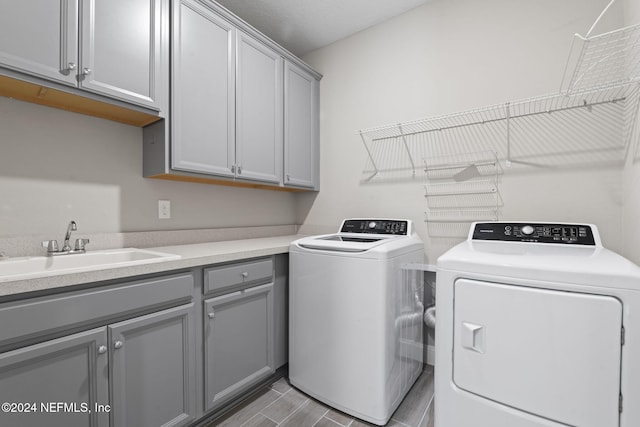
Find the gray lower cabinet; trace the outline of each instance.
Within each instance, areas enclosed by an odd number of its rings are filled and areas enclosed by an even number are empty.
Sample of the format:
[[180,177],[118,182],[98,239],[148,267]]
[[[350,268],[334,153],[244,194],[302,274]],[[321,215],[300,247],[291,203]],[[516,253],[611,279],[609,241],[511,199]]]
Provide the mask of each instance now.
[[79,427],[165,427],[182,426],[196,418],[196,355],[194,285],[194,273],[187,272],[34,298],[0,304],[0,397],[0,401],[15,405],[15,412],[0,411],[0,426],[38,427],[42,426]]
[[0,401],[5,402],[0,417],[0,425],[7,426],[34,427],[46,426],[55,427],[109,427],[109,413],[95,411],[96,405],[105,405],[109,404],[107,379],[108,375],[108,356],[106,347],[107,331],[102,327],[0,354]]
[[204,300],[205,396],[205,411],[215,408],[235,397],[274,372],[274,348],[273,283],[267,283]]
[[121,427],[166,427],[183,425],[187,421],[192,420],[195,413],[195,340],[193,324],[194,303],[121,322],[108,327],[110,350],[110,395],[113,409],[111,415],[113,425]]
[[[16,403],[16,413],[0,413],[0,425],[14,425],[23,427],[56,426],[65,427],[110,426],[125,427],[166,427],[183,425],[195,417],[195,341],[193,323],[194,303],[185,305],[84,332],[0,354],[0,401]],[[33,413],[24,413],[25,407]]]

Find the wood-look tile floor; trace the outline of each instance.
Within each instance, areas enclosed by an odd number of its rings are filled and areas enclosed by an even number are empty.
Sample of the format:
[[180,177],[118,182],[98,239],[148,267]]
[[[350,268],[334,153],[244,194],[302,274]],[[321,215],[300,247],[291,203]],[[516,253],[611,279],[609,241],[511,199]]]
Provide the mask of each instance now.
[[[333,409],[307,396],[291,386],[285,378],[281,378],[223,418],[207,425],[206,427],[273,427],[277,426],[288,427],[360,427],[373,425]],[[434,392],[433,367],[425,364],[425,369],[394,414],[386,427],[433,427],[433,396]]]

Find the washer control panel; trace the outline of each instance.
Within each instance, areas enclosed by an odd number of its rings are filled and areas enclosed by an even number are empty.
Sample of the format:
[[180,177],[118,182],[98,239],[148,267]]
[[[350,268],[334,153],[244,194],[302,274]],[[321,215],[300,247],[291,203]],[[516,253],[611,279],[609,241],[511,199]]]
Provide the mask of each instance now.
[[410,232],[410,221],[406,220],[371,219],[348,219],[343,221],[343,222],[340,232],[345,233],[383,234],[388,235],[408,235]]
[[593,231],[590,225],[572,224],[538,223],[516,223],[494,222],[492,223],[476,223],[473,232],[472,240],[479,240],[509,241],[566,244],[589,245],[596,245],[595,241]]

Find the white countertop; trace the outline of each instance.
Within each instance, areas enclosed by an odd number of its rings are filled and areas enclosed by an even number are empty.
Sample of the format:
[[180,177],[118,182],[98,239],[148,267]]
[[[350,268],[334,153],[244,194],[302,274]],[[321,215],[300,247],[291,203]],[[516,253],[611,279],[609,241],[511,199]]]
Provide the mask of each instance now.
[[178,255],[182,257],[178,260],[130,266],[111,268],[85,272],[79,272],[46,277],[23,280],[9,281],[0,284],[0,300],[18,297],[29,297],[31,293],[103,281],[128,278],[136,276],[165,272],[238,260],[284,253],[288,253],[290,243],[302,236],[294,235],[192,244],[146,248],[144,249]]

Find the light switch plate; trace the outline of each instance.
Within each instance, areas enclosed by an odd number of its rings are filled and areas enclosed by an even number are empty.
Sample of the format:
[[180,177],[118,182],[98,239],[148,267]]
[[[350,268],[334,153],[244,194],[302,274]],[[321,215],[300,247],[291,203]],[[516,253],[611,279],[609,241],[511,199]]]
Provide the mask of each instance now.
[[171,217],[171,204],[170,200],[158,200],[158,218],[161,219],[170,219]]

